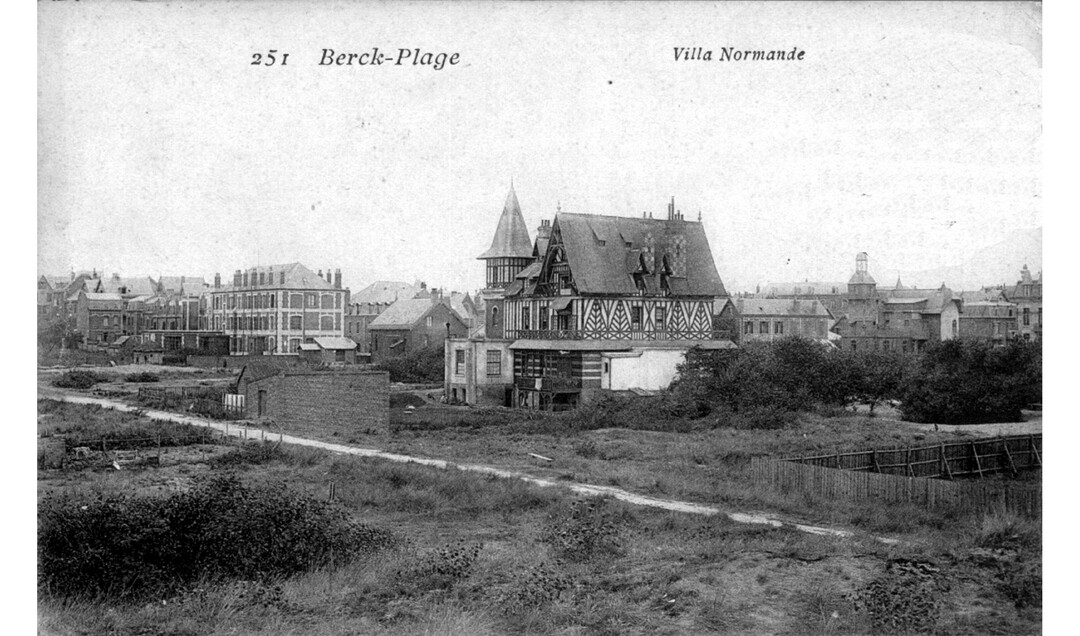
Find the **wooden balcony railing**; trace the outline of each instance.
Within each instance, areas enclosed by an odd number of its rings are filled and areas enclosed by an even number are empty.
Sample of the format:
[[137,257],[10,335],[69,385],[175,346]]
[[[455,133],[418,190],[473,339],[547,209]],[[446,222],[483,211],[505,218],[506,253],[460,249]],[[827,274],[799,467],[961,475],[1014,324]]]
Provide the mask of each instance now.
[[686,331],[654,331],[632,330],[628,331],[608,330],[591,330],[533,329],[527,329],[507,330],[507,337],[513,339],[548,340],[620,340],[653,341],[706,340],[726,340],[731,339],[731,331],[710,330]]

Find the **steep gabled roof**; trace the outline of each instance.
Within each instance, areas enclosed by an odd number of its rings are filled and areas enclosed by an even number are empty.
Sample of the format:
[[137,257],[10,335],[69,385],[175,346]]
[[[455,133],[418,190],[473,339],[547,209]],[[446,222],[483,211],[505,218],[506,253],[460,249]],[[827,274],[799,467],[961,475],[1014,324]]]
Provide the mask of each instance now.
[[638,293],[632,274],[639,270],[641,259],[645,259],[649,274],[644,276],[649,293],[659,293],[659,274],[665,254],[674,270],[668,281],[672,295],[710,296],[719,297],[727,294],[716,268],[702,223],[679,219],[669,220],[578,214],[561,214],[556,217],[553,232],[559,235],[579,293],[628,295]]
[[490,248],[477,258],[482,259],[508,257],[517,257],[528,258],[532,256],[533,247],[513,186],[511,186]]
[[409,299],[414,297],[421,289],[417,286],[398,281],[377,281],[350,295],[350,304],[391,304],[400,299]]
[[120,293],[126,295],[150,295],[156,293],[156,284],[148,277],[111,277],[99,279],[96,291],[103,293]]
[[402,299],[395,302],[369,324],[369,329],[392,329],[409,328],[413,326],[438,304],[429,298],[420,298],[418,299]]

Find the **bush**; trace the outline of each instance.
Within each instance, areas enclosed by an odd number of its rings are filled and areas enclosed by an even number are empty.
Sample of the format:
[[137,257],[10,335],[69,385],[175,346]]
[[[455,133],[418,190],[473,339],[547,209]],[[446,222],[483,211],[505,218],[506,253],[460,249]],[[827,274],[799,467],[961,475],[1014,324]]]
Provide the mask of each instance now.
[[613,556],[619,554],[618,537],[619,530],[608,500],[603,498],[574,499],[568,509],[551,515],[542,532],[541,541],[550,545],[559,558],[574,562],[587,561],[599,556]]
[[414,383],[427,383],[442,382],[444,373],[444,351],[442,347],[431,347],[390,358],[378,364],[376,368],[389,372],[391,382]]
[[1041,401],[1041,349],[1038,343],[1014,341],[1001,348],[979,341],[948,340],[931,346],[904,378],[900,410],[904,419],[919,422],[954,423],[958,424],[1000,421],[1019,421],[1022,408]]
[[51,383],[55,386],[61,388],[84,389],[88,389],[99,383],[109,381],[107,378],[91,371],[79,370],[72,370],[64,373]]
[[356,523],[337,505],[299,494],[282,485],[246,486],[233,475],[201,481],[190,491],[163,498],[149,497],[88,498],[69,494],[52,495],[43,500],[38,513],[39,586],[46,595],[141,599],[160,594],[171,594],[196,581],[233,580],[269,580],[325,566],[333,566],[395,543],[390,532]]
[[708,351],[695,349],[688,352],[686,362],[680,365],[678,376],[671,386],[672,393],[687,415],[699,418],[720,409],[738,412],[766,407],[792,411],[808,410],[817,404],[841,405],[850,402],[853,391],[850,383],[852,377],[845,359],[840,352],[813,341],[797,337],[786,337],[773,343],[752,342],[737,350]]
[[141,372],[126,375],[124,379],[126,382],[141,383],[159,382],[161,377],[151,372]]

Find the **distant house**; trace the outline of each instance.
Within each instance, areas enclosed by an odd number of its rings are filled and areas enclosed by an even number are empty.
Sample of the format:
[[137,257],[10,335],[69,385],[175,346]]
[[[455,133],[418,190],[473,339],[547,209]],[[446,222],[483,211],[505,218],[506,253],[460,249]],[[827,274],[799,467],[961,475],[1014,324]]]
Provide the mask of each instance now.
[[365,358],[370,357],[371,337],[368,327],[374,319],[398,300],[414,298],[426,289],[426,285],[422,283],[410,284],[398,281],[376,281],[352,295],[344,319],[344,335],[358,344],[357,354]]
[[998,301],[983,301],[965,302],[960,317],[960,333],[964,339],[977,339],[1003,345],[1016,330],[1017,324],[1017,305],[1003,300]]
[[89,293],[85,291],[79,291],[75,305],[76,329],[83,335],[85,344],[98,344],[103,346],[125,334],[126,303],[120,295],[115,293]]
[[355,364],[357,360],[356,356],[357,344],[349,338],[339,337],[314,337],[314,342],[302,344],[300,348],[300,359],[309,364],[332,366],[338,366],[348,364]]
[[464,320],[450,306],[448,301],[435,298],[413,298],[399,300],[394,303],[370,323],[372,362],[377,364],[392,357],[434,347],[442,348],[447,337],[462,337],[468,334],[468,328]]
[[731,317],[737,330],[740,344],[757,341],[771,342],[785,337],[794,336],[820,341],[824,344],[830,344],[830,329],[835,320],[824,304],[815,299],[737,298],[724,301],[719,313],[720,317]]
[[1042,272],[1034,279],[1025,264],[1021,272],[1021,280],[1015,285],[1004,289],[1004,295],[1006,300],[1013,303],[1017,306],[1017,316],[1016,335],[1026,340],[1041,339],[1043,322],[1042,317]]

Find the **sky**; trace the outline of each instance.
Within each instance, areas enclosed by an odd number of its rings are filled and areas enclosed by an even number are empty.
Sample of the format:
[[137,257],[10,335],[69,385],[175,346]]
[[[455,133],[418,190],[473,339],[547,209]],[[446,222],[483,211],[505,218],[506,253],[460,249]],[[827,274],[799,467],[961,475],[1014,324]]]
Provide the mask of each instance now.
[[[38,272],[56,274],[85,269],[125,275],[224,275],[245,267],[300,261],[315,270],[339,267],[353,291],[377,280],[418,281],[462,291],[483,287],[483,264],[474,258],[489,246],[511,180],[531,231],[557,211],[661,217],[671,196],[687,219],[702,218],[720,274],[730,291],[749,290],[768,281],[847,280],[859,251],[870,253],[871,272],[927,270],[954,265],[1017,231],[1042,227],[1042,21],[1040,5],[1027,3],[513,4],[98,3],[38,3]],[[362,53],[376,47],[392,54],[401,48],[460,54],[455,66],[319,66],[322,50]],[[724,48],[806,51],[802,61],[719,62]],[[286,66],[253,66],[253,54],[271,49],[290,54]],[[700,47],[713,52],[713,61],[676,61],[674,47]],[[1017,253],[1015,271],[1032,257]]]

